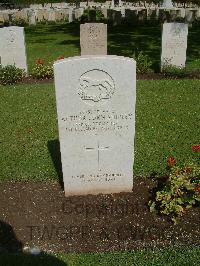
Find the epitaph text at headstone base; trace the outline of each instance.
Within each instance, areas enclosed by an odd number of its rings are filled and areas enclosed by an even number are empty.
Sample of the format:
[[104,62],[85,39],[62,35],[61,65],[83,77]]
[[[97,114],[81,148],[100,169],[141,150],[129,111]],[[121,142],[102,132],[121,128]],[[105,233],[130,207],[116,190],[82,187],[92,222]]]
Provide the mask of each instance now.
[[86,23],[80,25],[80,41],[81,51],[81,55],[106,55],[107,53],[107,25],[102,23]]
[[23,69],[27,72],[27,67],[26,52],[25,47],[24,32],[24,28],[22,27],[12,26],[10,27],[5,27],[0,29],[0,51],[1,63],[3,66],[10,65],[14,65],[18,68]]
[[181,67],[185,67],[186,55],[187,45],[188,25],[189,24],[181,23],[164,23],[163,25],[162,38],[162,45],[161,64],[161,68],[171,65],[172,66]]
[[65,195],[77,195],[120,192],[132,190],[133,182],[134,137],[135,131],[136,70],[135,62],[133,59],[114,56],[83,56],[66,59],[56,62],[54,67],[59,133],[62,163],[62,167],[65,191]]

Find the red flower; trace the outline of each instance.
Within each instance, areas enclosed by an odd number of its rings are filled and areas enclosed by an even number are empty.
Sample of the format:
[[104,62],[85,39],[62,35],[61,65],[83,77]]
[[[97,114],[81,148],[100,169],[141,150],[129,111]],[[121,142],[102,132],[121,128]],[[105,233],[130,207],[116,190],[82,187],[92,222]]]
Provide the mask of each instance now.
[[36,60],[36,64],[40,65],[44,65],[44,60],[39,58],[39,59]]
[[192,150],[195,152],[200,152],[200,144],[196,145],[194,145],[192,146]]
[[58,60],[64,59],[65,58],[64,55],[62,55],[58,57]]
[[200,193],[200,185],[197,185],[194,190],[195,190],[195,191]]
[[171,167],[175,165],[176,161],[176,159],[175,158],[171,156],[172,157],[168,157],[167,162],[168,166]]

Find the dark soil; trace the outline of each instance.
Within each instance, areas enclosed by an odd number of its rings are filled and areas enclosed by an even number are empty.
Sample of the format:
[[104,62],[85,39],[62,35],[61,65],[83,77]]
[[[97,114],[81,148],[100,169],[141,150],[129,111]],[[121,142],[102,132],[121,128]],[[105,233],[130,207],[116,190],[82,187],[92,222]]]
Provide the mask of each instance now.
[[[154,73],[138,74],[136,76],[138,81],[139,80],[154,80],[171,79],[200,79],[200,73],[198,70],[197,72],[193,72],[187,75],[180,77],[182,76],[172,76],[160,73]],[[27,77],[22,80],[23,81],[18,82],[18,84],[34,84],[53,83],[54,81],[54,79],[53,78],[49,79],[36,79],[32,77]]]
[[199,208],[195,208],[191,209],[181,218],[179,223],[175,225],[165,217],[162,217],[150,212],[147,204],[149,200],[151,190],[157,185],[157,181],[148,179],[137,178],[134,183],[133,192],[105,195],[100,195],[76,196],[65,198],[64,193],[58,183],[34,182],[1,182],[0,187],[0,248],[15,250],[17,248],[37,246],[44,251],[63,252],[92,252],[142,249],[148,247],[166,247],[172,245],[200,245],[200,212]]
[[39,84],[37,83],[41,84],[48,83],[53,83],[54,81],[54,79],[53,78],[49,79],[38,79],[30,77],[27,77],[25,78],[21,81],[17,83],[20,84]]
[[159,73],[153,73],[139,74],[139,72],[136,76],[138,80],[155,80],[170,79],[174,80],[175,79],[200,79],[200,72],[198,71],[194,72],[192,72],[183,76],[179,76],[167,74]]

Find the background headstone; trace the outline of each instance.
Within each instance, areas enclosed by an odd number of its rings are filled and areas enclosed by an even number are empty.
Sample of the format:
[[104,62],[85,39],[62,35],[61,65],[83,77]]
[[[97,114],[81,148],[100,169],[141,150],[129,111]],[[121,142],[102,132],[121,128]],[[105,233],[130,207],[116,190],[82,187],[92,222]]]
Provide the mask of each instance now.
[[86,23],[80,25],[80,41],[81,51],[81,55],[106,55],[107,53],[107,25],[102,23]]
[[48,13],[48,21],[54,21],[55,22],[56,21],[55,10],[51,9],[53,10],[49,10]]
[[166,9],[169,8],[169,9],[172,8],[173,8],[172,0],[163,0],[163,4],[162,2],[161,7],[166,8]]
[[68,19],[69,23],[73,22],[75,19],[75,11],[73,9],[69,9],[69,15]]
[[63,177],[66,196],[75,195],[106,193],[114,193],[132,190],[133,182],[134,137],[135,133],[135,112],[136,90],[136,65],[134,59],[115,56],[81,56],[57,61],[54,65],[59,134],[61,153]]
[[166,65],[170,65],[179,67],[183,67],[185,66],[186,56],[187,42],[188,28],[188,24],[182,23],[164,23],[163,25],[162,40],[162,45],[161,64],[161,68]]
[[24,29],[23,27],[12,26],[10,27],[5,27],[0,29],[0,55],[1,63],[3,66],[10,65],[14,65],[19,68],[21,69],[25,69],[26,73],[27,71],[26,50],[25,50]]
[[37,11],[32,9],[29,9],[27,12],[29,25],[36,25],[36,15]]

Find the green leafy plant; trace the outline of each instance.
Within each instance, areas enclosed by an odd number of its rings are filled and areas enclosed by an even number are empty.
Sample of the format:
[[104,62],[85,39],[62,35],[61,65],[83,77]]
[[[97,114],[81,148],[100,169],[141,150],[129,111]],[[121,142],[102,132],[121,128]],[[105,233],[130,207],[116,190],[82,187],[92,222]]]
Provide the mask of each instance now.
[[96,20],[99,21],[104,21],[104,16],[101,10],[96,10]]
[[162,71],[165,76],[170,77],[174,77],[181,78],[186,76],[187,74],[186,69],[184,68],[182,68],[174,66],[166,66],[162,68]]
[[165,76],[170,77],[181,78],[186,76],[187,74],[186,68],[182,67],[175,66],[171,64],[170,60],[165,59],[163,64],[162,67],[162,72]]
[[[197,160],[181,167],[176,166],[176,159],[170,156],[167,160],[168,167],[170,168],[170,173],[168,178],[166,178],[162,185],[158,187],[153,199],[149,201],[150,212],[156,211],[161,214],[167,215],[175,223],[177,223],[179,217],[183,215],[187,210],[193,206],[197,206],[200,201],[200,171],[199,158],[196,158]],[[192,148],[195,153],[200,153],[200,145],[194,145]]]
[[6,85],[7,84],[13,84],[18,82],[22,80],[25,76],[25,70],[17,68],[15,65],[8,65],[4,67],[1,64],[0,66],[0,84]]
[[35,65],[32,70],[31,72],[31,76],[37,79],[48,79],[53,78],[53,68],[51,64],[45,64],[45,61],[42,59],[37,59]]
[[17,26],[23,26],[23,27],[27,25],[28,25],[28,23],[25,19],[21,18],[14,18],[16,19],[12,20],[12,25]]
[[146,55],[141,51],[138,52],[138,53],[133,56],[133,57],[136,61],[137,65],[136,69],[137,71],[137,73],[141,73],[142,74],[152,72],[151,65],[152,67],[152,62],[148,56]]

